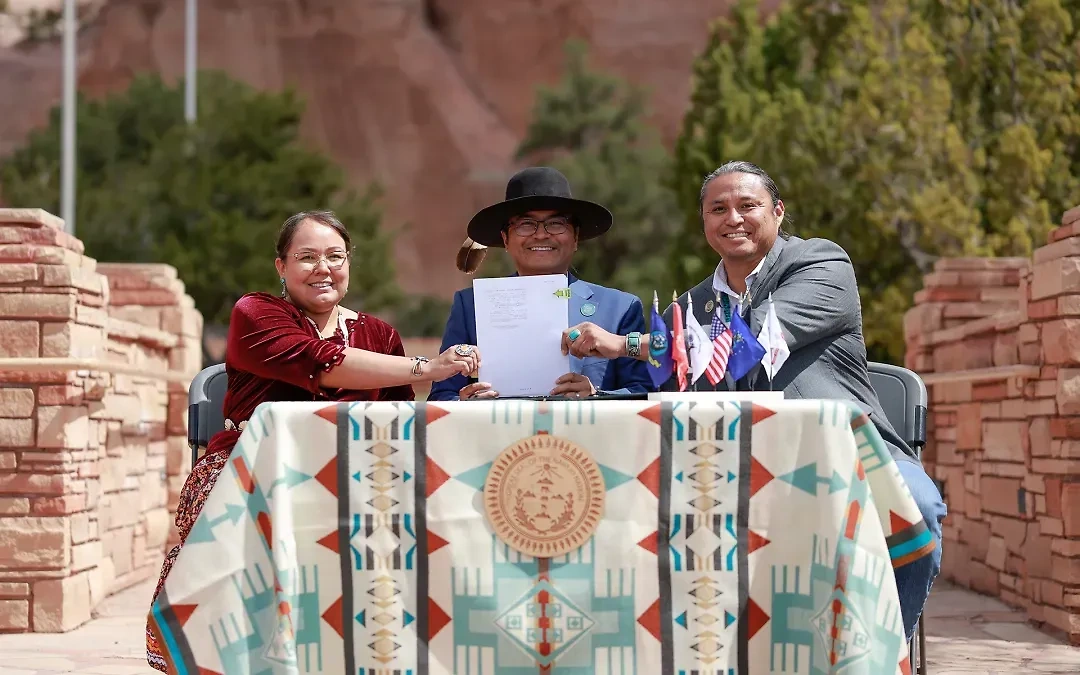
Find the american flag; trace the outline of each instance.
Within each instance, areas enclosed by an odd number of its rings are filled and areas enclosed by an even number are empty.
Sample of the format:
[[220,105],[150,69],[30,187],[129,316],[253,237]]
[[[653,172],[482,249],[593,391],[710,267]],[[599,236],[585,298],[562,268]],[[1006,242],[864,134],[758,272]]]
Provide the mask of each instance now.
[[719,317],[719,307],[713,315],[710,328],[710,337],[714,345],[712,357],[705,371],[706,378],[715,387],[724,377],[732,345],[732,333]]

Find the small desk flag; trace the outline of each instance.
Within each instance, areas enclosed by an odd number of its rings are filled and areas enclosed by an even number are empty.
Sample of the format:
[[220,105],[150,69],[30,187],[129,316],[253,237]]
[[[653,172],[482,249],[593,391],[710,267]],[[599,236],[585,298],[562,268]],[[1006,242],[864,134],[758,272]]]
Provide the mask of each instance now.
[[672,360],[670,332],[658,308],[658,298],[656,292],[654,291],[650,328],[648,369],[654,387],[659,388],[671,377],[673,366]]
[[771,383],[776,374],[786,361],[790,353],[775,308],[772,297],[770,292],[768,311],[760,332],[758,336],[758,340],[764,348],[766,352],[761,362]]

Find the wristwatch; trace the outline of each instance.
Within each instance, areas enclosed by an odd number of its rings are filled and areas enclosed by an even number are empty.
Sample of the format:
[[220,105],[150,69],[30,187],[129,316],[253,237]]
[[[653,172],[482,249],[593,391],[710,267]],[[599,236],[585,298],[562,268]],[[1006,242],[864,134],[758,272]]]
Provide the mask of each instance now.
[[413,357],[414,363],[411,372],[413,376],[420,377],[423,373],[423,364],[429,362],[428,357],[418,356]]
[[631,332],[626,337],[626,351],[628,356],[636,358],[640,356],[641,344],[641,332]]

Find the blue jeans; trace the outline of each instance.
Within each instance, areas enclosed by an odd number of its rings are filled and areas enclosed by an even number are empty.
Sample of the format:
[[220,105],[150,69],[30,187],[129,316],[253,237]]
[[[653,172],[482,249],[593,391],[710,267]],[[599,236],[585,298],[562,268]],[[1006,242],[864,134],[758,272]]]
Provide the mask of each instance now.
[[941,568],[942,545],[941,540],[941,523],[948,511],[942,497],[934,483],[919,464],[900,460],[897,465],[934,539],[936,545],[932,554],[921,558],[894,570],[905,634],[908,641],[912,638],[930,591],[931,587]]

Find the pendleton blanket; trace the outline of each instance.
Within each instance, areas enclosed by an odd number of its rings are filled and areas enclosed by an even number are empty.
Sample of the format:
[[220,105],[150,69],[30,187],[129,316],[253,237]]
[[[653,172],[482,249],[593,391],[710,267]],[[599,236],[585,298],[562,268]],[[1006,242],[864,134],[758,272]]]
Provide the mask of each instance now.
[[932,551],[932,539],[884,444],[867,418],[846,404],[820,401],[732,402],[590,402],[472,401],[445,403],[275,403],[259,407],[221,474],[149,615],[172,672],[203,675],[317,673],[368,675],[731,675],[840,672],[876,675],[909,670],[892,567]]

